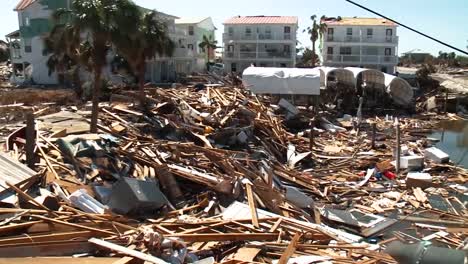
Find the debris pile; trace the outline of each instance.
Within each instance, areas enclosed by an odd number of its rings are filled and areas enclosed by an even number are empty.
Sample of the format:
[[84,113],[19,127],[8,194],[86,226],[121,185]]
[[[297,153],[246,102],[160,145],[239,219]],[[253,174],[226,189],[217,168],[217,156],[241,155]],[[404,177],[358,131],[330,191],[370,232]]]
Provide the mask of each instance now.
[[9,258],[32,257],[59,257],[64,262],[72,262],[71,256],[85,258],[91,263],[128,263],[139,260],[154,263],[397,263],[393,252],[401,253],[397,246],[388,247],[392,242],[415,243],[424,242],[444,251],[466,248],[467,217],[466,200],[468,171],[451,164],[445,153],[433,147],[433,143],[426,135],[434,124],[435,116],[425,115],[409,118],[369,118],[345,116],[336,119],[336,113],[295,106],[283,99],[276,105],[269,104],[269,98],[252,96],[244,89],[231,86],[219,87],[208,85],[189,88],[147,89],[147,100],[152,104],[148,113],[129,103],[115,102],[101,105],[98,134],[88,134],[90,111],[66,105],[57,113],[36,112],[36,126],[15,127],[5,143],[7,153],[0,156],[1,203],[0,255]]

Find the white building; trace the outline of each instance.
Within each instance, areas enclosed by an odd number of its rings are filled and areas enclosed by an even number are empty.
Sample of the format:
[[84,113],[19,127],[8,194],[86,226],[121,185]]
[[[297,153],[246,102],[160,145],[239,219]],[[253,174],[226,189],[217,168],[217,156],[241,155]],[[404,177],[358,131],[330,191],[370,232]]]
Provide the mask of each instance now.
[[224,32],[223,36],[224,54],[223,58],[226,72],[241,72],[252,64],[261,67],[294,67],[296,63],[296,45],[298,25],[298,17],[274,16],[238,16],[229,19],[224,22]]
[[386,73],[395,73],[398,62],[398,48],[397,25],[394,23],[385,19],[375,18],[342,18],[327,18],[321,22],[327,24],[327,29],[322,41],[322,60],[324,66],[341,67],[361,67],[380,70]]
[[[200,17],[190,18],[181,18],[175,19],[175,35],[174,37],[176,45],[176,50],[174,56],[176,63],[176,72],[189,74],[193,72],[200,72],[206,70],[206,62],[207,58],[206,53],[203,52],[199,45],[203,40],[203,35],[214,40],[216,27],[215,27],[211,17]],[[214,58],[210,55],[210,59]]]
[[[10,47],[11,61],[15,72],[20,73],[29,66],[29,81],[39,84],[51,85],[58,84],[58,80],[56,72],[49,75],[49,70],[46,64],[49,57],[44,51],[44,38],[49,34],[53,27],[51,17],[54,12],[61,8],[70,8],[71,0],[20,0],[14,10],[18,13],[19,30],[6,35],[7,40],[13,44]],[[164,13],[158,12],[159,19],[162,19],[167,26],[171,39],[176,43],[177,47],[172,57],[163,57],[157,56],[148,62],[147,71],[145,76],[146,80],[156,83],[162,82],[175,81],[178,69],[182,73],[186,73],[199,70],[202,64],[204,65],[203,57],[198,48],[199,39],[208,31],[214,35],[214,26],[210,18],[205,18],[197,20],[193,19],[189,21],[170,15]],[[111,71],[110,66],[103,70],[106,78],[113,81],[117,79]],[[112,54],[108,55],[108,65],[112,60]],[[193,32],[189,29],[194,28]],[[178,22],[176,27],[176,19]]]

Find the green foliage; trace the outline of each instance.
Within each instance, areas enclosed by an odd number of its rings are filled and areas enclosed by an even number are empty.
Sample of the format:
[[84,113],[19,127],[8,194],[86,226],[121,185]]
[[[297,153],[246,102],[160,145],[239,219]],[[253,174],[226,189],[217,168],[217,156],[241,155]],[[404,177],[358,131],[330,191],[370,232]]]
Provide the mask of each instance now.
[[322,16],[318,24],[316,19],[317,17],[318,16],[314,15],[310,17],[313,23],[312,26],[303,31],[306,32],[310,35],[310,39],[312,43],[312,52],[315,56],[313,57],[317,58],[313,60],[312,61],[312,67],[316,66],[315,65],[315,61],[318,57],[316,51],[315,44],[317,40],[321,40],[323,38],[323,34],[326,32],[327,26],[324,22],[323,24],[322,21],[324,21],[326,17]]
[[217,42],[211,34],[208,38],[206,35],[203,35],[203,39],[201,43],[200,42],[199,47],[206,55],[206,59],[207,67],[208,67],[210,61],[209,54],[210,56],[210,51],[215,50],[217,47]]

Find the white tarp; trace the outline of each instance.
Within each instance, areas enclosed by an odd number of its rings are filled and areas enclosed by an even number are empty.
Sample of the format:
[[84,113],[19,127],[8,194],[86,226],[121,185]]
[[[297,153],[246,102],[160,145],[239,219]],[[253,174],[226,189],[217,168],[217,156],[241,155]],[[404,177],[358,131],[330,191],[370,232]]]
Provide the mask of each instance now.
[[280,68],[248,67],[243,73],[243,80],[244,86],[255,94],[269,94],[306,95],[320,95],[320,73],[318,69]]

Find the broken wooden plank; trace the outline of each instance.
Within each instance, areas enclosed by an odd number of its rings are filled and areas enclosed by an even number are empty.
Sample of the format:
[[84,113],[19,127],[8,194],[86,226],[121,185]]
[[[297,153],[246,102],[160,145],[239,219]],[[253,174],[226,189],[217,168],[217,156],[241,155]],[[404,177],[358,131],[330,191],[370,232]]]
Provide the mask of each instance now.
[[89,242],[105,248],[125,254],[151,263],[162,264],[169,264],[163,260],[153,256],[125,247],[106,241],[95,238],[92,238],[88,240]]
[[179,233],[175,234],[165,235],[165,237],[174,237],[179,238],[187,242],[200,242],[221,241],[261,241],[276,240],[278,233],[223,233],[219,234],[215,233],[209,234],[182,234]]

